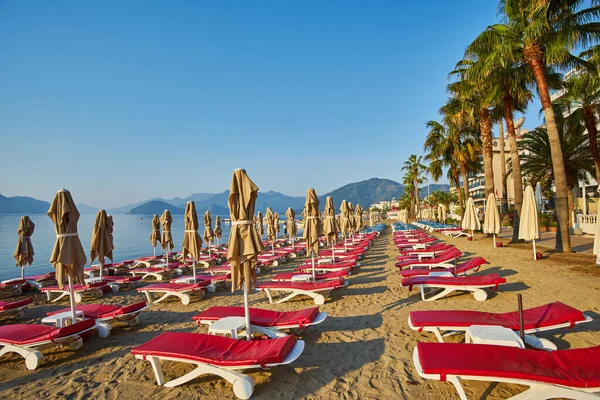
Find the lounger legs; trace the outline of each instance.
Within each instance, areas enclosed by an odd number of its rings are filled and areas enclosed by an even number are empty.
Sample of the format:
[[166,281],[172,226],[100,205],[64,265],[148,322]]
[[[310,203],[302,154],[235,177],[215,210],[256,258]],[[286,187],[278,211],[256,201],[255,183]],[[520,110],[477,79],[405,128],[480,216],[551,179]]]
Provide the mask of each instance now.
[[251,377],[235,371],[220,368],[206,364],[200,364],[192,371],[178,378],[165,383],[163,371],[158,357],[147,356],[146,358],[150,363],[152,367],[158,384],[167,387],[175,387],[188,382],[202,375],[207,374],[217,375],[225,379],[233,385],[234,394],[241,399],[249,399],[253,393],[254,386],[254,382]]
[[[161,302],[166,299],[172,296],[178,297],[181,301],[183,305],[189,305],[191,301],[190,294],[186,293],[181,293],[172,291],[162,292],[160,293],[165,293],[158,299],[153,301],[150,291],[144,291],[149,303],[153,303],[155,304]],[[200,291],[192,292],[200,298],[204,297],[204,290],[198,290]]]
[[[432,301],[444,297],[450,293],[454,291],[467,291],[472,293],[476,301],[485,301],[488,297],[487,291],[483,288],[475,288],[452,286],[454,287],[440,287],[424,285],[420,285],[420,289],[421,295],[423,301]],[[436,294],[431,295],[429,294],[437,289],[444,289]]]
[[5,354],[10,353],[15,353],[19,355],[24,358],[27,369],[31,370],[35,370],[38,366],[43,356],[41,352],[23,347],[6,344],[5,343],[0,351],[0,357]]

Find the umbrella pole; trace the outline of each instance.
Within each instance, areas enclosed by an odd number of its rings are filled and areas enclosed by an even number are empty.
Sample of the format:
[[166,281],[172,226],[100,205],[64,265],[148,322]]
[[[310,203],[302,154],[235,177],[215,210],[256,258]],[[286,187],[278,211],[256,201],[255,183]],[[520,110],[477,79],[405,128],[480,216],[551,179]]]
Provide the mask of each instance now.
[[251,333],[250,315],[249,304],[248,291],[249,281],[245,279],[244,284],[244,291],[243,289],[244,301],[245,320],[246,326],[246,336],[247,340],[251,340],[251,336],[252,332]]
[[316,280],[315,262],[315,256],[314,251],[311,252],[312,264],[312,272],[313,282],[317,281]]
[[99,274],[100,280],[103,280],[103,275],[104,261],[100,262],[100,267],[99,272],[100,270]]
[[332,239],[332,246],[331,244],[332,254],[332,262],[335,263],[335,253],[334,242]]
[[21,278],[23,281],[24,277],[24,266],[21,266]]
[[156,257],[156,246],[153,246],[154,256],[155,259]]
[[75,304],[74,293],[73,284],[71,276],[67,273],[68,279],[69,293],[71,312],[72,320],[72,324],[74,324],[77,322],[76,319],[76,309]]
[[193,258],[193,275],[194,283],[196,283],[196,261],[194,256]]
[[494,244],[494,248],[496,248],[496,235],[494,232],[493,236]]
[[534,260],[537,260],[536,249],[535,239],[533,239],[533,256]]
[[518,294],[518,303],[519,323],[519,329],[521,340],[525,343],[524,322],[523,309],[522,298],[522,294]]

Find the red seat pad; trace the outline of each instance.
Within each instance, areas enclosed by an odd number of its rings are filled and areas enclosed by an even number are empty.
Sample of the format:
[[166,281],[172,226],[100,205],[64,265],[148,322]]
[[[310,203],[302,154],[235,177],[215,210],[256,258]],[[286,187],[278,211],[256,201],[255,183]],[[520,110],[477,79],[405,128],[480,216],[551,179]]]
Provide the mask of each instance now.
[[533,350],[494,345],[451,343],[418,343],[419,360],[425,374],[441,374],[444,381],[446,375],[467,375],[476,376],[521,379],[579,388],[589,388],[600,387],[600,346],[581,349],[575,349],[551,351]]
[[399,256],[397,256],[397,260],[402,260],[406,256],[412,255],[417,256],[424,253],[430,253],[435,252],[436,254],[445,251],[454,247],[453,245],[443,243],[438,245],[432,246],[427,246],[423,249],[415,249],[401,250]]
[[[323,273],[316,273],[316,279],[318,280],[331,279],[343,277],[348,276],[349,270],[344,268],[338,271],[327,272]],[[280,273],[273,276],[272,279],[274,281],[291,281],[294,276],[305,275],[304,273],[292,272],[287,272],[283,273]]]
[[176,283],[170,283],[166,282],[153,284],[137,289],[138,292],[141,292],[149,290],[159,290],[179,292],[183,292],[196,290],[205,287],[211,283],[208,281],[201,281],[194,284]]
[[127,283],[136,282],[142,280],[142,276],[134,276],[130,277],[122,276],[118,276],[112,275],[114,276],[104,276],[101,278],[108,282],[123,283]]
[[265,340],[238,340],[222,336],[181,332],[165,332],[151,340],[131,350],[132,354],[147,356],[161,356],[177,358],[184,360],[200,362],[223,367],[277,364],[283,362],[297,342],[295,336],[291,335],[280,338]]
[[278,282],[272,281],[268,282],[264,282],[257,285],[257,289],[297,289],[301,290],[312,291],[322,289],[334,289],[339,287],[344,284],[339,280],[322,280],[324,281],[310,282]]
[[[92,289],[97,289],[106,286],[106,282],[101,281],[84,285],[78,284],[74,284],[73,287],[74,292],[83,292],[88,291]],[[68,285],[64,285],[64,289],[60,289],[57,285],[53,286],[46,286],[39,289],[41,291],[53,291],[62,290],[67,291],[69,290]]]
[[[88,304],[75,306],[77,311],[82,311],[85,318],[90,319],[104,318],[116,316],[134,312],[146,307],[146,302],[139,302],[125,306],[120,306],[104,304]],[[64,312],[69,312],[70,308],[63,309],[49,312],[46,314],[49,316]]]
[[38,275],[36,275],[25,277],[26,280],[31,280],[35,281],[45,279],[51,279],[55,277],[55,272],[49,272],[49,273]]
[[15,286],[22,285],[26,283],[27,283],[27,281],[23,279],[16,279],[6,282],[0,283],[0,289],[7,288],[11,288]]
[[428,265],[440,263],[445,263],[454,259],[461,256],[462,252],[456,248],[452,248],[440,253],[434,258],[420,261],[416,260],[399,261],[395,263],[395,266],[399,268],[422,265]]
[[[466,327],[474,325],[499,325],[516,331],[520,328],[518,312],[498,313],[490,313],[474,311],[444,310],[434,311],[414,311],[410,312],[410,320],[414,327],[425,327],[430,326],[443,328],[444,326],[453,327]],[[585,321],[585,317],[581,311],[577,309],[560,302],[555,302],[537,307],[524,310],[523,313],[524,329],[527,330],[538,328],[550,327],[566,323],[573,325],[577,322]]]
[[19,301],[9,302],[0,301],[0,311],[6,311],[24,306],[32,303],[34,299],[28,298]]
[[[333,263],[318,263],[315,259],[315,269],[324,268],[332,269],[336,268],[345,269],[353,268],[356,264],[355,260],[349,261],[340,261]],[[309,261],[308,265],[306,263],[299,267],[296,267],[295,270],[299,271],[303,270],[312,269],[312,263]]]
[[[318,314],[320,310],[316,307],[297,311],[281,312],[254,308],[250,308],[250,322],[255,325],[265,327],[270,327],[294,325],[302,326],[311,323]],[[224,306],[214,306],[191,318],[196,321],[215,321],[227,317],[245,317],[244,307]]]
[[485,286],[487,285],[492,286],[506,283],[506,279],[496,274],[489,274],[485,275],[477,275],[453,277],[433,276],[419,276],[403,279],[402,280],[402,286],[408,286],[428,284],[430,285],[451,286]]
[[166,272],[168,271],[164,268],[158,267],[148,267],[144,268],[138,268],[130,269],[129,273],[130,272],[134,272],[139,273],[137,272],[144,273],[157,273]]
[[95,325],[95,320],[84,320],[63,328],[58,328],[46,325],[32,324],[15,324],[0,326],[0,342],[8,343],[18,345],[24,345],[36,343],[49,340],[51,341],[63,337],[72,335],[91,328]]
[[457,265],[456,269],[454,268],[421,268],[402,270],[400,272],[401,276],[405,278],[416,276],[428,275],[433,272],[438,272],[443,271],[449,272],[455,275],[466,273],[467,271],[474,270],[476,271],[479,270],[480,266],[488,262],[480,257],[476,257],[463,263]]

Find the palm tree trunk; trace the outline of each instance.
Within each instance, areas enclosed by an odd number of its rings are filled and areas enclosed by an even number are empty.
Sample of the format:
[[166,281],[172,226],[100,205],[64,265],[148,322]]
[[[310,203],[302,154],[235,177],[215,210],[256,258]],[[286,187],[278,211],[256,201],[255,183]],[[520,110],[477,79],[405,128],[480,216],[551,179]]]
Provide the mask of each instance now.
[[461,176],[463,180],[463,184],[465,200],[468,199],[469,195],[469,191],[468,176],[466,167],[466,163],[462,162],[460,162],[460,166]]
[[461,211],[461,215],[462,215],[464,208],[464,200],[462,191],[460,185],[459,180],[459,176],[458,171],[457,171],[455,166],[451,166],[451,175],[452,179],[457,191],[457,194],[459,202],[459,207]]
[[600,183],[600,152],[598,147],[597,136],[597,129],[596,120],[595,116],[594,111],[591,107],[584,107],[583,110],[584,117],[584,121],[588,134],[589,138],[589,142],[594,163],[596,174],[596,181]]
[[484,108],[479,110],[480,122],[480,132],[482,143],[484,164],[485,184],[486,198],[490,193],[494,193],[494,184],[493,161],[492,138],[492,122],[488,109]]
[[508,197],[506,180],[506,163],[505,150],[504,131],[504,127],[502,118],[500,118],[498,122],[499,128],[500,160],[501,158],[501,175],[502,203],[502,207],[501,211],[503,216],[506,216],[508,213]]
[[543,66],[543,52],[539,47],[534,45],[524,49],[525,60],[533,72],[535,79],[538,93],[544,114],[547,128],[547,132],[550,144],[553,169],[554,181],[556,188],[556,204],[557,218],[559,222],[560,236],[560,242],[558,234],[555,246],[556,251],[572,252],[569,230],[568,192],[564,162],[558,129],[546,79]]
[[418,183],[415,179],[415,193],[416,211],[417,213],[420,212],[420,203],[419,192]]
[[507,128],[509,138],[510,154],[512,166],[513,185],[514,197],[514,217],[512,242],[518,242],[519,240],[518,234],[519,228],[523,197],[523,190],[520,160],[516,138],[516,134],[514,126],[512,104],[512,99],[509,98],[505,98],[504,103],[504,112]]

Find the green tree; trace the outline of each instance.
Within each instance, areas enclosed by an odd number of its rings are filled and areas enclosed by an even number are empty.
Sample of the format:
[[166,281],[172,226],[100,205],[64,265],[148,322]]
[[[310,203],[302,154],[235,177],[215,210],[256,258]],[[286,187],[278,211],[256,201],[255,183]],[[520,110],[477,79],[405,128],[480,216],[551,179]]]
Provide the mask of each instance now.
[[[425,175],[428,167],[422,164],[422,156],[418,156],[413,154],[408,157],[410,158],[404,163],[402,170],[407,172],[409,177],[412,179],[413,188],[415,193],[413,198],[416,200],[416,204],[417,212],[420,208],[419,185],[425,182]],[[413,217],[414,220],[414,214]]]

